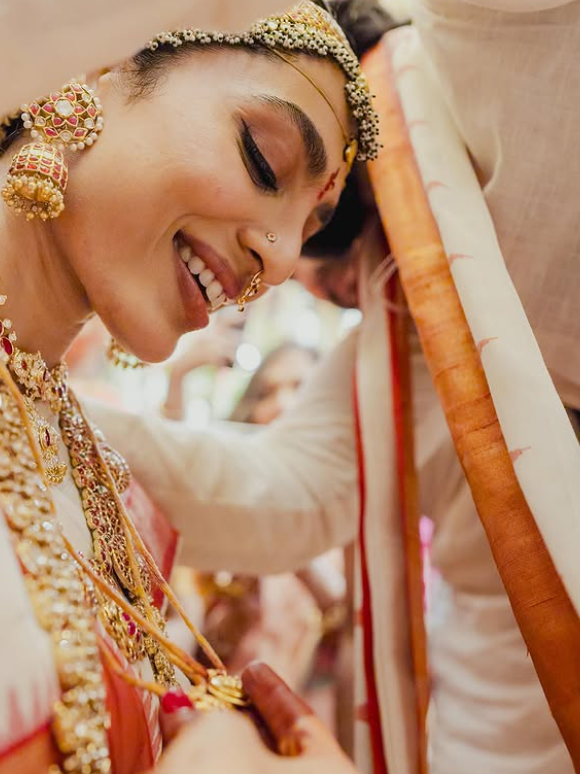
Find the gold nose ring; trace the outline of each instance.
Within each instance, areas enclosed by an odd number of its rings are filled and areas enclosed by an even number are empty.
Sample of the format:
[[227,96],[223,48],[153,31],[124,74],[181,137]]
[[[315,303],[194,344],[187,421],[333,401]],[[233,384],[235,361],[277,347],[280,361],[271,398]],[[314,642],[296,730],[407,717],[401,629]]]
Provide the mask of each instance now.
[[252,277],[252,278],[249,284],[237,301],[238,307],[238,311],[243,312],[247,302],[258,294],[262,279],[261,281],[262,269]]

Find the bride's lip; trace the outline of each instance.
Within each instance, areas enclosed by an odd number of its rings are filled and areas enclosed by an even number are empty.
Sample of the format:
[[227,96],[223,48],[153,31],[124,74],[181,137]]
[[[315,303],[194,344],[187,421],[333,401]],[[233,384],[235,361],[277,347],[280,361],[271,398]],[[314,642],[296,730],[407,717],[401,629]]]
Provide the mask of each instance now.
[[206,327],[209,323],[209,315],[207,307],[207,302],[202,293],[195,279],[184,262],[176,249],[174,251],[178,283],[184,309],[188,323],[189,330],[199,330]]
[[234,271],[225,258],[218,254],[213,248],[202,241],[193,237],[182,230],[180,233],[183,240],[191,249],[194,255],[199,257],[213,273],[222,286],[229,300],[230,299],[237,299],[241,293],[243,284],[242,280],[237,277]]

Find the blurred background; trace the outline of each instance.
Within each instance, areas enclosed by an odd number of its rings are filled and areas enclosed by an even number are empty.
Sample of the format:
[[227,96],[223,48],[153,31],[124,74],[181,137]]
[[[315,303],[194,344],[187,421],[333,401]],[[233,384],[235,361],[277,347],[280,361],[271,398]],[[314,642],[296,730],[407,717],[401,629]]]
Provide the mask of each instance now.
[[108,338],[99,321],[91,321],[67,357],[79,393],[111,401],[135,411],[162,411],[170,388],[170,377],[176,366],[182,377],[183,420],[192,426],[205,427],[212,421],[227,420],[253,376],[269,353],[283,344],[292,343],[321,354],[327,351],[361,321],[359,310],[341,310],[327,302],[316,299],[295,282],[291,282],[272,290],[257,303],[250,304],[242,314],[234,307],[228,307],[214,314],[209,328],[183,337],[172,358],[164,364],[135,369],[123,369],[112,365],[105,357]]

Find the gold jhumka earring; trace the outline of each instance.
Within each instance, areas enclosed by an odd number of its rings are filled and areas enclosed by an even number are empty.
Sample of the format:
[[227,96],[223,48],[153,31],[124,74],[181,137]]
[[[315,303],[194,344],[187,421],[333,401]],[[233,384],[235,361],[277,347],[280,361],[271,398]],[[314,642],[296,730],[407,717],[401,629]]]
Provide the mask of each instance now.
[[26,144],[13,157],[2,193],[5,203],[18,214],[24,213],[29,221],[37,217],[45,221],[59,216],[64,208],[64,198],[68,181],[68,169],[63,150],[81,151],[95,143],[104,125],[101,104],[98,98],[87,85],[71,81],[60,90],[22,107],[21,119],[33,142]]

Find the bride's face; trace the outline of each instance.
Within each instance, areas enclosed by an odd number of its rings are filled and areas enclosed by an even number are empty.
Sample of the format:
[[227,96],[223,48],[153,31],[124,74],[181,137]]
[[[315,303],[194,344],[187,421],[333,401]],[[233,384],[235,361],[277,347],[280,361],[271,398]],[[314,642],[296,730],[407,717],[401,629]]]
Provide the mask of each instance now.
[[[168,357],[181,334],[208,325],[209,297],[236,299],[260,269],[265,286],[280,284],[292,274],[303,243],[327,221],[338,200],[346,171],[343,161],[344,139],[339,125],[327,103],[308,80],[287,63],[249,52],[228,49],[193,53],[162,72],[159,82],[148,96],[130,99],[126,76],[113,73],[101,77],[98,89],[103,105],[105,127],[95,147],[73,158],[65,213],[51,226],[58,249],[77,275],[91,305],[120,343],[144,360],[157,361]],[[325,90],[344,126],[349,126],[343,76],[331,63],[302,56],[297,62]]]

